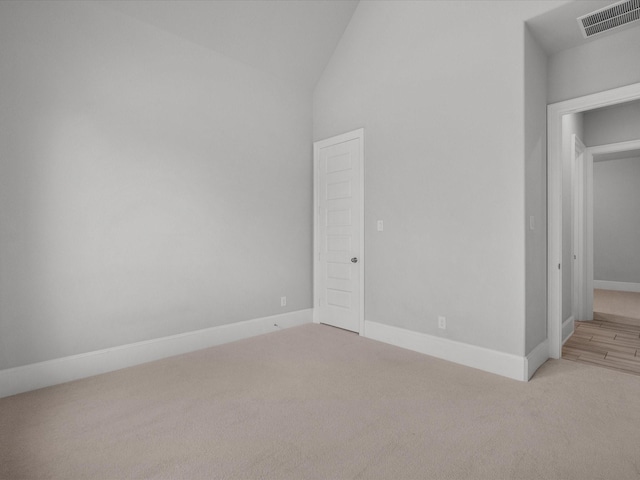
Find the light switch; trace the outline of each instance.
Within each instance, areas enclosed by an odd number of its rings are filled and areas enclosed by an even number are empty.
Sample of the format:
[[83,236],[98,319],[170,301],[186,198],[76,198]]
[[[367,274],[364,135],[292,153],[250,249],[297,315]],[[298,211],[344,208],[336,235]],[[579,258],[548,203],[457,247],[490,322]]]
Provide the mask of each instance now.
[[377,230],[379,231],[383,231],[383,222],[382,220],[378,220],[377,223]]

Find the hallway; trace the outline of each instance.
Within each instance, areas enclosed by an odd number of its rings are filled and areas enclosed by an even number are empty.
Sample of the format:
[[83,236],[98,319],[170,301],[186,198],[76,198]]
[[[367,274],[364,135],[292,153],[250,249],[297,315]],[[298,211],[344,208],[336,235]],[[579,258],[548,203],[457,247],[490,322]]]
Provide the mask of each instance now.
[[595,289],[594,294],[594,320],[585,322],[575,321],[575,333],[564,345],[561,358],[584,363],[592,364],[640,376],[640,293],[605,290]]

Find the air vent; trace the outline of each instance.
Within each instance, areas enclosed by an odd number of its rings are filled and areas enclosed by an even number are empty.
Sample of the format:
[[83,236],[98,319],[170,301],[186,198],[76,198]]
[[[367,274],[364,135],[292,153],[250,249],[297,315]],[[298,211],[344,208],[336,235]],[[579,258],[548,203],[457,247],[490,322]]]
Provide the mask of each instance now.
[[640,0],[625,0],[583,16],[577,19],[584,38],[589,38],[594,36],[628,24],[640,20]]

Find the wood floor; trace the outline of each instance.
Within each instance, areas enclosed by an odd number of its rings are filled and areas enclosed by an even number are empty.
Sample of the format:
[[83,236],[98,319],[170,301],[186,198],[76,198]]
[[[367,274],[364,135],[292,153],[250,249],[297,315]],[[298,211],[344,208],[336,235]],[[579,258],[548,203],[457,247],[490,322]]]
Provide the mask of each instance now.
[[[594,312],[594,320],[586,322],[575,322],[575,332],[564,345],[562,355],[564,359],[600,366],[640,376],[640,315],[640,311],[632,309],[633,305],[640,299],[640,294],[630,294],[624,291],[626,302],[616,304],[613,300],[620,297],[619,292],[596,290],[594,298],[594,309],[607,310],[603,312]],[[630,314],[634,317],[625,316]]]

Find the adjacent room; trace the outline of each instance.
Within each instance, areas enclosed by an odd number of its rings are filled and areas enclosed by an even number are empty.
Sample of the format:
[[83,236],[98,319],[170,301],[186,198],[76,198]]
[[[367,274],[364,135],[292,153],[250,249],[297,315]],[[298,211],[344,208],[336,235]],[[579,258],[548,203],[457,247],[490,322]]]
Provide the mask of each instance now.
[[[0,6],[0,478],[292,478],[564,478],[638,478],[640,375],[600,367],[609,365],[562,349],[602,325],[602,317],[593,318],[593,287],[613,290],[639,284],[637,207],[624,201],[614,206],[597,201],[637,173],[638,156],[594,158],[594,230],[589,237],[587,220],[577,231],[571,150],[572,134],[580,136],[588,148],[640,139],[640,5],[638,1],[332,0],[4,0]],[[596,12],[619,22],[590,34],[579,19]],[[578,230],[586,253],[595,242],[595,277],[586,259],[573,263]],[[632,215],[605,232],[608,207]],[[632,333],[623,334],[625,361],[635,361]],[[625,248],[628,261],[610,258]]]
[[[566,172],[574,191],[571,197],[575,219],[586,218],[587,228],[576,228],[577,222],[565,231],[569,250],[574,256],[574,268],[565,274],[567,303],[564,307],[567,340],[563,348],[563,358],[602,366],[640,375],[640,357],[636,355],[640,342],[640,221],[638,190],[640,183],[640,102],[635,101],[591,110],[571,116],[570,129],[576,142],[575,155],[569,155]],[[581,258],[587,258],[585,272],[581,274]],[[581,204],[589,205],[588,213],[581,212]],[[586,275],[588,282],[581,281]]]

